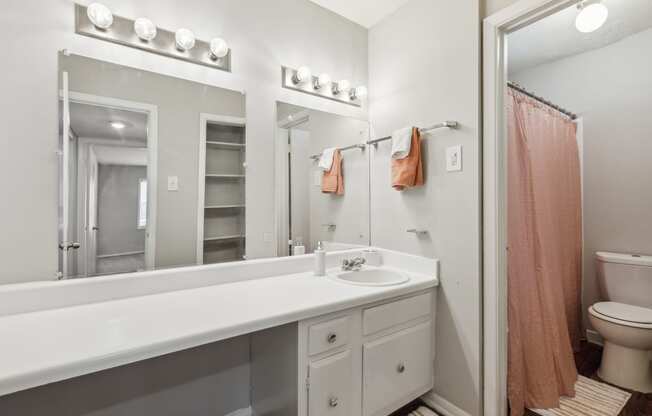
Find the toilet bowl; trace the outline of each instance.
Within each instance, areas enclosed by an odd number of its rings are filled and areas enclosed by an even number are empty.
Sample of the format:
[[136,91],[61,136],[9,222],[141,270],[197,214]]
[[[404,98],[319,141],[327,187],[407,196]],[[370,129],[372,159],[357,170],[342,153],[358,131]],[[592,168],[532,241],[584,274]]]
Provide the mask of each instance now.
[[632,390],[647,393],[652,393],[652,372],[650,360],[652,352],[652,256],[603,252],[596,252],[597,280],[603,302],[596,303],[588,309],[589,319],[593,327],[604,338],[604,348],[602,360],[598,375],[606,382]]
[[652,393],[652,365],[650,361],[650,351],[652,351],[652,309],[614,302],[599,302],[589,308],[589,318],[593,328],[604,338],[604,348],[601,365],[597,375],[606,382],[632,390],[645,393]]

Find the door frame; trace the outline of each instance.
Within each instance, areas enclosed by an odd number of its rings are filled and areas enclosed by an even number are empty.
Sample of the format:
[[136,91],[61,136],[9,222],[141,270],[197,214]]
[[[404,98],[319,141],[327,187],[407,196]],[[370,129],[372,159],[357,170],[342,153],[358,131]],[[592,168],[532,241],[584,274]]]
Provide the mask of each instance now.
[[507,149],[506,116],[504,109],[505,98],[507,94],[507,42],[506,35],[577,3],[577,0],[521,0],[484,19],[483,26],[483,209],[483,351],[484,372],[483,376],[484,392],[484,416],[505,416],[507,412],[507,350],[508,346],[507,297],[507,174],[506,153]]
[[74,103],[92,105],[120,110],[136,112],[147,114],[147,139],[148,161],[147,171],[148,189],[148,218],[146,232],[145,257],[146,269],[155,269],[156,249],[157,207],[157,179],[158,171],[157,167],[158,163],[158,106],[151,104],[103,96],[72,91],[69,91],[69,102]]

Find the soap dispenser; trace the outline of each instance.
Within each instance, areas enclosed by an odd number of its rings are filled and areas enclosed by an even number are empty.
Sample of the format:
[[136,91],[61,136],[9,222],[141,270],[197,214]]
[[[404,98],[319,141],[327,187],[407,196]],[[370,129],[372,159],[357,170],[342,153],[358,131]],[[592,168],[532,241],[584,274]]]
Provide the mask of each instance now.
[[326,272],[325,251],[323,248],[323,245],[321,241],[317,241],[317,247],[314,252],[315,260],[315,267],[314,274],[317,276],[325,276]]

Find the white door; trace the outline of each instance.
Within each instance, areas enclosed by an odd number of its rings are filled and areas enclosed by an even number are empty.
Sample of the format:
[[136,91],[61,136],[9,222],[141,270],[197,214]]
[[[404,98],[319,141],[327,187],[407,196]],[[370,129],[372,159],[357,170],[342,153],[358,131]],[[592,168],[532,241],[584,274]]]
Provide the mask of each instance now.
[[76,207],[72,206],[71,192],[76,188],[76,184],[70,184],[75,179],[71,173],[71,165],[75,162],[71,156],[71,140],[72,134],[70,126],[70,111],[69,84],[68,73],[64,71],[62,74],[62,109],[61,160],[61,216],[59,249],[61,252],[60,272],[63,279],[67,278],[74,274],[75,264],[74,251],[79,248],[79,243],[75,240],[75,229],[76,225],[73,217]]
[[98,212],[98,173],[99,167],[96,153],[93,146],[89,146],[88,163],[87,204],[87,223],[86,227],[87,231],[86,266],[88,276],[92,276],[96,274],[97,258],[97,242],[99,229]]

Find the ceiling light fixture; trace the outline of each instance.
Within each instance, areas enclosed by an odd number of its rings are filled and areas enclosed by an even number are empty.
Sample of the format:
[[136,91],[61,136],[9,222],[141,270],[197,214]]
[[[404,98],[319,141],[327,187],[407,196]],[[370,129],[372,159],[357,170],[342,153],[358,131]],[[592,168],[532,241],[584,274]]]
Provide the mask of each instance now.
[[228,55],[229,51],[228,45],[226,41],[220,38],[215,38],[210,41],[209,47],[211,54],[211,59],[215,60],[223,58]]
[[177,48],[181,51],[185,52],[192,49],[195,45],[196,39],[194,34],[190,29],[181,28],[176,31],[175,36],[175,40]]
[[126,123],[119,121],[112,121],[109,123],[111,126],[111,127],[117,130],[121,130],[125,128],[126,128]]
[[145,42],[152,41],[156,37],[157,33],[157,28],[150,19],[144,18],[137,18],[134,22],[134,30],[139,38],[140,39]]
[[577,30],[583,33],[590,33],[600,28],[607,20],[609,12],[607,7],[598,0],[583,0],[576,5],[579,10],[579,14],[577,15],[575,23]]
[[87,11],[87,15],[90,20],[96,28],[102,30],[106,30],[112,26],[113,22],[113,15],[107,6],[100,3],[93,3],[88,6]]
[[296,71],[292,78],[292,80],[295,85],[298,84],[305,82],[311,79],[312,78],[312,74],[310,68],[306,66],[302,66]]
[[324,74],[320,74],[316,81],[315,81],[313,86],[315,90],[318,90],[325,86],[329,85],[331,82],[331,78],[329,74],[323,73]]

